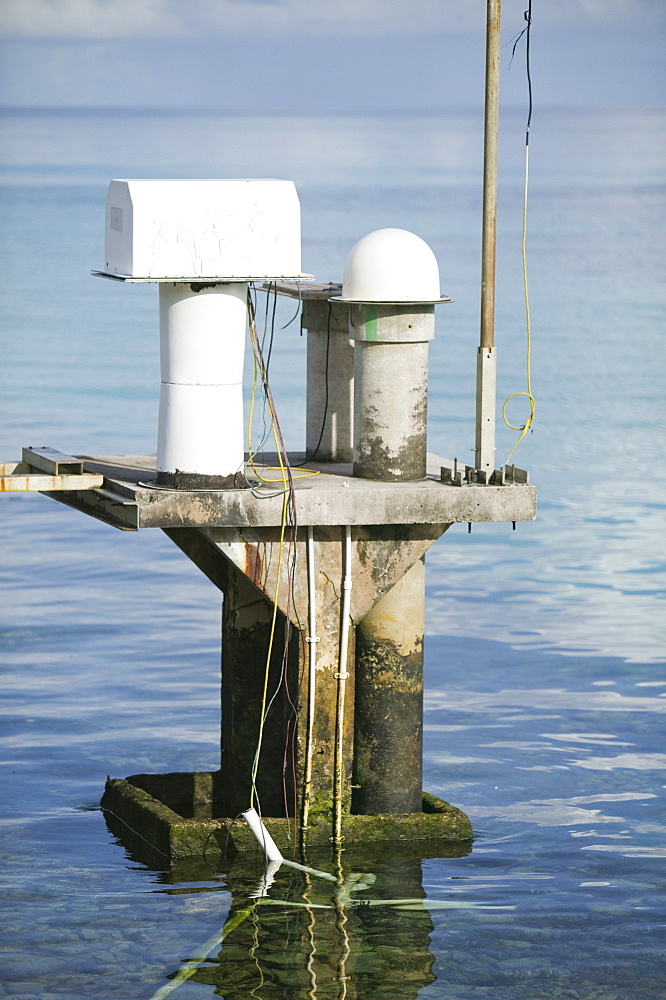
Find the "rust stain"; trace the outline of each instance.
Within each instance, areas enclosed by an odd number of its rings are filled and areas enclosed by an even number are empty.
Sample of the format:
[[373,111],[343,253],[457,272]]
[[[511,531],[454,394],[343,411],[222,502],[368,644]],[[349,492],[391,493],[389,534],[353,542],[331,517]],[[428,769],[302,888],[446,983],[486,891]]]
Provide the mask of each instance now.
[[255,585],[260,586],[262,581],[264,568],[263,561],[258,545],[247,543],[245,545],[245,568],[244,572]]

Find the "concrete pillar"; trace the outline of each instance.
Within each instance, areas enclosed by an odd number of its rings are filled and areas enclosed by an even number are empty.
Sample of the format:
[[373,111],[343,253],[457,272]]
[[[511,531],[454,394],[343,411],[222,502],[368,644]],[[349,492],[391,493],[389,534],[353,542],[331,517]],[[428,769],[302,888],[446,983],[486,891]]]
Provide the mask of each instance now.
[[[332,589],[320,564],[317,568],[320,603],[317,626],[318,639],[316,654],[315,704],[313,726],[313,746],[310,803],[310,817],[331,815],[333,803],[335,746],[340,640],[340,602],[337,596],[327,601]],[[344,699],[342,771],[343,811],[350,811],[351,796],[355,703],[354,695],[355,657],[354,632],[353,626],[350,630],[348,649]],[[299,781],[301,788],[306,748],[306,709],[308,694],[307,664],[301,672],[302,681],[298,747]]]
[[348,463],[352,461],[353,435],[353,401],[354,349],[349,337],[348,305],[307,297],[307,288],[304,294],[302,310],[302,327],[307,330],[307,398],[306,421],[306,458],[326,462]]
[[[220,784],[216,792],[218,815],[234,816],[250,806],[252,768],[258,738],[272,614],[272,605],[239,569],[228,562],[228,576],[223,605],[222,622],[222,746]],[[298,703],[300,635],[278,610],[270,664],[267,702],[278,690],[265,723],[256,785],[262,814],[269,816],[281,816],[294,813],[294,747],[295,707]],[[286,637],[290,642],[285,652]]]
[[423,636],[424,632],[425,570],[424,559],[419,559],[412,567],[356,626],[356,691],[352,812],[364,814],[384,814],[422,811]]
[[426,474],[426,453],[428,341],[434,338],[434,306],[427,304],[377,304],[367,303],[350,307],[350,335],[354,341],[354,476],[385,481],[406,481],[424,479]]
[[[250,805],[251,770],[258,737],[261,705],[272,614],[272,603],[231,560],[226,560],[227,572],[222,619],[222,749],[220,782],[216,792],[218,815],[235,816]],[[269,698],[280,687],[265,724],[257,781],[262,815],[276,817],[294,814],[302,804],[294,799],[294,780],[299,798],[303,787],[307,729],[306,722],[308,695],[308,654],[303,634],[278,609],[269,676]],[[340,531],[336,528],[317,531],[326,538],[316,540],[317,622],[316,698],[312,734],[313,746],[310,812],[311,817],[331,814],[333,794],[333,774],[340,639]],[[348,651],[343,743],[343,809],[350,809],[354,715],[354,632],[352,628]],[[285,636],[290,635],[286,660],[285,656]]]

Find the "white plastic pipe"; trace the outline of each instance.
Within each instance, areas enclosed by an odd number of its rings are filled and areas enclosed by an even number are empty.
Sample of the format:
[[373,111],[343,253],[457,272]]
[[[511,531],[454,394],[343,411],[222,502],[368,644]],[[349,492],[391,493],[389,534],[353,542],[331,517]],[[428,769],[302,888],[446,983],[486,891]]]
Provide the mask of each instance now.
[[255,809],[252,807],[241,814],[245,821],[264,851],[267,861],[272,862],[283,862],[284,858],[272,838]]
[[[328,881],[337,882],[337,878],[329,873],[320,871],[284,858],[269,833],[255,809],[252,807],[241,814],[253,834],[264,851],[267,862],[277,862]],[[272,875],[278,870],[273,868]]]
[[352,555],[351,534],[351,526],[345,525],[343,569],[341,624],[338,671],[336,675],[338,683],[337,693],[333,804],[333,841],[338,846],[342,839],[341,822],[342,824],[343,748],[345,690],[345,683],[349,675],[347,668],[352,581],[351,570]]
[[247,283],[242,282],[205,286],[184,282],[164,282],[159,285],[160,324],[161,385],[157,453],[158,484],[186,489],[229,488],[243,484],[244,436],[242,393],[243,365],[247,319]]
[[314,560],[314,527],[310,524],[307,528],[307,573],[309,606],[308,615],[308,635],[305,640],[308,645],[308,697],[306,727],[306,744],[304,770],[304,780],[301,822],[301,834],[303,841],[306,837],[309,818],[311,784],[312,780],[313,745],[313,736],[315,701],[316,669],[316,649],[319,639],[316,635],[316,586]]

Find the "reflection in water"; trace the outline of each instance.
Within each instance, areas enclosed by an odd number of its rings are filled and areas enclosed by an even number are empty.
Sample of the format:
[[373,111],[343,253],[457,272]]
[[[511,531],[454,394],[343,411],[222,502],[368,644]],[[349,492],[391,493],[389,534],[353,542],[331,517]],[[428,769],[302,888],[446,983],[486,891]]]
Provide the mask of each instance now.
[[[435,979],[430,939],[434,927],[429,910],[425,905],[421,863],[423,844],[394,847],[385,844],[348,850],[333,859],[314,855],[307,860],[323,869],[336,870],[337,885],[270,864],[264,871],[239,860],[229,870],[227,885],[234,898],[226,923],[152,998],[162,1000],[187,980],[216,987],[215,993],[230,1000],[253,997],[269,1000],[288,997],[331,998],[342,1000],[389,996],[410,1000]],[[468,851],[463,845],[437,844],[438,856],[460,856]],[[479,907],[478,903],[456,901],[440,903],[440,907]]]

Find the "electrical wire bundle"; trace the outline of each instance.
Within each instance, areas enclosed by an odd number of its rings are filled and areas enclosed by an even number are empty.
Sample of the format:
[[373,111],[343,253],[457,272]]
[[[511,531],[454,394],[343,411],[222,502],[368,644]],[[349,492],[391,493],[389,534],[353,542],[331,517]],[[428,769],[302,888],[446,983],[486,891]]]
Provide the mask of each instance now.
[[[264,497],[282,495],[282,506],[277,559],[275,593],[272,598],[273,608],[266,659],[259,728],[251,775],[250,808],[256,808],[260,816],[261,812],[256,783],[265,725],[270,710],[281,691],[285,693],[291,712],[286,729],[282,772],[285,815],[289,815],[287,771],[291,759],[293,796],[293,816],[296,823],[297,785],[295,771],[295,740],[298,715],[298,696],[295,702],[289,687],[288,666],[294,584],[296,568],[296,540],[297,524],[293,477],[278,418],[268,376],[268,369],[273,343],[277,295],[274,291],[267,354],[264,354],[268,326],[269,297],[267,301],[264,335],[261,342],[257,331],[255,302],[248,291],[248,310],[250,337],[253,354],[253,382],[248,423],[248,463],[259,485],[281,484],[281,491],[268,494],[255,486],[255,495]],[[271,661],[275,640],[279,599],[284,576],[286,578],[285,627],[284,646],[278,683],[269,696],[269,678]],[[269,467],[280,473],[277,478],[266,478],[259,470],[254,460],[270,435],[273,439],[277,458],[277,466]],[[256,451],[252,444],[253,419],[259,385],[263,395],[263,432],[261,442]]]

